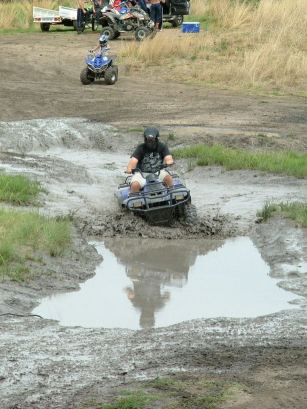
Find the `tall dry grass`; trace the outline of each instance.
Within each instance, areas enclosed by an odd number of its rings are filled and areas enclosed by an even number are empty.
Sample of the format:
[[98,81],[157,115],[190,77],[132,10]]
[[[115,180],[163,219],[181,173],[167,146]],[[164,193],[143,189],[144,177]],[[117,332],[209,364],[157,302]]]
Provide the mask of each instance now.
[[0,2],[0,29],[27,29],[33,25],[32,10],[33,6],[57,10],[59,5],[76,7],[76,0],[12,0],[8,2]]
[[162,66],[161,75],[170,76],[179,80],[198,82],[209,84],[219,87],[244,88],[296,93],[307,93],[307,0],[266,0],[252,1],[230,0],[191,0],[191,19],[202,22],[203,31],[198,34],[185,34],[172,30],[164,30],[153,39],[140,44],[130,43],[124,46],[120,52],[123,62],[130,68],[144,68],[148,69],[152,66]]
[[254,19],[252,20],[251,29],[253,36],[254,47],[250,50],[246,50],[244,57],[244,64],[242,68],[242,73],[246,79],[249,79],[254,85],[264,81],[280,87],[289,87],[303,84],[307,77],[307,2],[304,0],[263,0],[254,14]]

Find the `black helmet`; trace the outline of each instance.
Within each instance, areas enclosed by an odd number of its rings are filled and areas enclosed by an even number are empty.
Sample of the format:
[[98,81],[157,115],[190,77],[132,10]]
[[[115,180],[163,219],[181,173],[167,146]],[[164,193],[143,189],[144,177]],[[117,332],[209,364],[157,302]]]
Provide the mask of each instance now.
[[146,145],[146,147],[153,150],[156,148],[159,136],[159,131],[157,128],[153,127],[147,127],[144,131],[144,141]]
[[158,138],[159,136],[159,130],[157,128],[153,127],[147,127],[144,131],[144,135],[145,139],[147,137],[151,137]]

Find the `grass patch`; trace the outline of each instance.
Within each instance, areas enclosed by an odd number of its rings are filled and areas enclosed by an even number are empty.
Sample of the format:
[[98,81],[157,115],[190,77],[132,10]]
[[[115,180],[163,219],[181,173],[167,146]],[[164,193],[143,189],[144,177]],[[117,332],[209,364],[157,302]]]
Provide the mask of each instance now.
[[39,183],[31,181],[27,177],[20,175],[12,176],[10,175],[0,174],[0,201],[8,202],[14,204],[23,205],[27,205],[32,203],[37,197],[39,193],[43,191],[42,187]]
[[307,227],[307,203],[294,202],[292,203],[272,203],[268,202],[264,205],[263,209],[257,212],[257,216],[261,218],[265,222],[275,214],[280,214],[284,217],[289,218],[293,220],[303,227]]
[[114,403],[110,404],[103,405],[100,409],[140,409],[144,408],[146,404],[154,400],[154,396],[146,394],[146,393],[139,391],[135,391],[137,392],[128,392],[127,396],[120,397],[115,400]]
[[162,378],[159,377],[150,381],[140,382],[133,386],[133,390],[121,391],[116,399],[110,403],[98,406],[101,409],[132,409],[153,408],[176,409],[215,409],[224,401],[233,397],[235,393],[242,390],[241,385],[220,380],[212,380],[204,377],[190,376],[186,375],[180,376],[175,376],[170,378],[166,377]]
[[209,146],[205,145],[196,145],[194,146],[185,148],[177,149],[173,153],[176,158],[180,158],[195,159],[197,165],[202,166],[218,165],[223,166],[228,170],[243,169],[250,169],[284,174],[301,178],[307,177],[307,154],[300,154],[289,151],[266,153],[267,152],[260,153],[258,152],[254,153],[236,149],[226,148],[220,145]]
[[183,378],[179,379],[163,378],[157,378],[152,381],[148,382],[148,386],[158,390],[164,394],[169,396],[169,403],[164,407],[170,409],[179,409],[183,408],[188,409],[215,409],[217,405],[231,397],[239,387],[236,383],[231,384],[223,381],[211,380],[201,377],[198,378],[194,377],[192,378]]
[[172,141],[175,140],[175,136],[174,132],[170,132],[168,135],[168,140]]
[[35,254],[38,258],[43,254],[51,256],[61,256],[71,243],[70,222],[64,218],[60,220],[52,218],[47,218],[36,213],[12,211],[8,210],[0,209],[0,275],[3,277],[8,277],[13,280],[22,281],[27,278],[30,272],[26,262],[29,260],[35,260]]

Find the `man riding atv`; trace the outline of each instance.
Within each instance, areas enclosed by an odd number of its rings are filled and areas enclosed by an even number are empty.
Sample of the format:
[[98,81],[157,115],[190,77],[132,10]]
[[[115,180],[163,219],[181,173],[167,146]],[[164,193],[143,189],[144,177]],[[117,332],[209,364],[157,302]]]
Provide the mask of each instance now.
[[169,188],[173,186],[173,178],[167,170],[161,169],[161,165],[171,165],[174,163],[173,158],[169,151],[168,146],[159,141],[159,130],[154,127],[147,127],[144,132],[144,143],[138,145],[133,153],[127,166],[126,173],[131,174],[134,169],[139,168],[142,173],[138,172],[133,174],[130,183],[130,188],[132,193],[137,193],[145,186],[146,180],[145,178],[147,173],[155,172],[160,170],[159,176],[159,180],[165,184],[165,186]]

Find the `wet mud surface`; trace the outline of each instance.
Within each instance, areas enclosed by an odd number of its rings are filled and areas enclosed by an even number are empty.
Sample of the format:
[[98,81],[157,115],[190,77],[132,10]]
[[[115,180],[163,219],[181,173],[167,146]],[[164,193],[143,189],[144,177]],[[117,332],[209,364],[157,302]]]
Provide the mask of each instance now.
[[[74,221],[73,249],[61,259],[46,259],[43,266],[33,265],[34,278],[22,285],[6,281],[0,282],[0,314],[30,314],[40,298],[55,292],[72,291],[93,274],[101,258],[87,241],[111,237],[155,239],[163,238],[182,240],[209,238],[213,241],[244,234],[250,237],[270,267],[272,277],[277,278],[281,287],[297,295],[294,303],[298,308],[254,319],[217,319],[195,320],[163,328],[137,331],[118,329],[93,329],[62,327],[56,322],[35,317],[0,315],[0,399],[2,408],[96,408],[106,399],[117,395],[119,390],[138,384],[142,380],[182,373],[235,381],[244,386],[232,401],[220,403],[223,408],[306,408],[306,351],[307,233],[293,223],[276,218],[265,224],[256,224],[256,212],[268,200],[307,200],[307,181],[286,177],[246,171],[225,172],[222,168],[190,168],[188,163],[181,161],[176,162],[176,171],[182,175],[198,211],[199,224],[188,227],[179,223],[171,227],[152,226],[119,211],[113,194],[124,176],[123,171],[133,147],[140,141],[138,132],[127,132],[129,127],[142,126],[147,123],[161,123],[162,137],[173,147],[197,141],[220,142],[230,146],[279,149],[285,147],[304,151],[307,147],[305,101],[299,98],[242,96],[220,91],[205,91],[193,86],[176,84],[149,95],[147,90],[154,79],[122,72],[118,87],[95,86],[84,89],[76,80],[82,60],[82,52],[96,42],[96,35],[80,36],[80,42],[68,41],[73,34],[48,36],[33,35],[6,36],[5,44],[1,40],[1,59],[0,170],[13,174],[23,173],[42,183],[48,192],[40,197],[40,212],[50,215],[70,215]],[[184,107],[177,97],[181,92],[186,97]],[[169,131],[175,131],[175,139],[168,140]],[[20,78],[20,67],[24,67],[24,77]],[[98,113],[93,106],[104,106]],[[16,105],[17,96],[24,101]],[[50,64],[50,54],[55,56]]]

